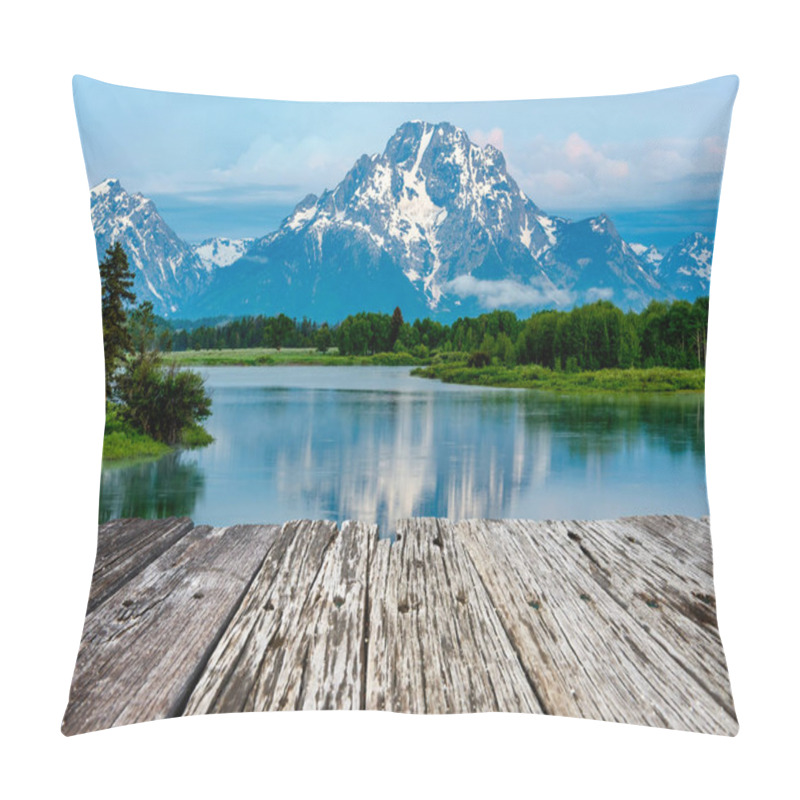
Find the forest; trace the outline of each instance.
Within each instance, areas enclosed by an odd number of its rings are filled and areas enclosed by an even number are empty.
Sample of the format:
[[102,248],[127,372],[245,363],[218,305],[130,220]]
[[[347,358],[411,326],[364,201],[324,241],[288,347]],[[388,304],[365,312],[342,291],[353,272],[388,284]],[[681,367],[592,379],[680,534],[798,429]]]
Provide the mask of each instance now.
[[321,325],[306,318],[298,321],[281,314],[272,317],[256,316],[215,324],[201,324],[193,329],[159,320],[158,340],[160,349],[177,351],[240,348],[315,348],[322,354],[335,347],[340,355],[362,356],[388,352],[405,353],[423,360],[437,353],[462,354],[469,367],[531,365],[538,365],[552,370],[570,372],[636,368],[669,367],[675,369],[705,369],[708,319],[708,296],[693,301],[652,301],[642,312],[623,311],[608,301],[600,301],[566,311],[546,310],[521,319],[513,311],[496,311],[446,324],[427,318],[406,322],[399,307],[391,314],[364,312],[349,316],[335,326]]

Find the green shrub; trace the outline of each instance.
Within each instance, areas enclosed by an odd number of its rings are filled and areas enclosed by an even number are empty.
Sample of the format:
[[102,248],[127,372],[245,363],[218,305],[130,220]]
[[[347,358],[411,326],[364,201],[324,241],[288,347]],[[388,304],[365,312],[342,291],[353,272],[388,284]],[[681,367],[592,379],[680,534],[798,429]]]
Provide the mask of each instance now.
[[109,402],[106,412],[106,419],[103,443],[103,460],[115,460],[163,456],[170,449],[165,443],[159,442],[135,429],[132,425],[123,418],[120,407]]
[[470,354],[467,360],[467,364],[469,367],[478,368],[489,366],[491,362],[491,355],[486,350],[478,350]]
[[211,410],[211,400],[205,391],[203,378],[198,373],[179,369],[174,365],[162,367],[157,358],[150,354],[139,354],[130,360],[125,370],[118,380],[116,390],[123,407],[120,413],[134,428],[156,440],[169,444],[177,444],[183,430],[210,416]]
[[409,366],[418,364],[420,359],[407,352],[387,352],[385,353],[378,353],[368,358],[367,363],[382,366]]
[[430,356],[430,350],[426,345],[422,344],[417,344],[411,351],[414,356],[418,359],[428,359]]
[[202,447],[212,443],[214,441],[214,437],[210,435],[202,425],[196,424],[185,426],[181,432],[180,443],[185,447],[191,448],[198,447]]

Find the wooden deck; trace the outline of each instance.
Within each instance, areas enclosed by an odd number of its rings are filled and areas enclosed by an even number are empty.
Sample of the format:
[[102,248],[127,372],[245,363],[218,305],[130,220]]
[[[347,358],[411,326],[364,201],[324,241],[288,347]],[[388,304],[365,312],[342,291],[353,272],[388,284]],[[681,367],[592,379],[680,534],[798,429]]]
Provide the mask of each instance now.
[[302,521],[282,525],[194,526],[189,519],[118,520],[102,525],[85,626],[62,730],[69,735],[163,717],[223,712],[304,709],[376,709],[420,713],[507,711],[553,714],[731,735],[738,729],[716,618],[708,521],[671,516],[580,522],[402,520],[396,542],[378,538],[374,525]]

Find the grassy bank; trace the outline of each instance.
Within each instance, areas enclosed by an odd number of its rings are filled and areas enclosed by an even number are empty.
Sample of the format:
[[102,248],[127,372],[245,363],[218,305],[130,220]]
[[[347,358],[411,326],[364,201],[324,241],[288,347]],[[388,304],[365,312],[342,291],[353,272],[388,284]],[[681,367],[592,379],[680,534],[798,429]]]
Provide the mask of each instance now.
[[279,351],[271,348],[192,350],[162,353],[162,357],[165,363],[191,367],[202,366],[224,366],[315,365],[325,366],[370,365],[393,366],[416,366],[429,363],[430,359],[421,359],[407,353],[382,353],[366,356],[341,356],[335,349],[324,353],[311,349],[298,349],[284,348]]
[[383,353],[361,356],[342,356],[334,349],[324,354],[312,349],[294,349],[251,348],[243,349],[193,350],[163,353],[164,362],[189,367],[214,366],[316,365],[321,366],[351,366],[368,365],[416,367],[411,374],[450,383],[515,388],[529,388],[578,393],[595,392],[671,392],[704,391],[705,371],[657,367],[645,369],[611,369],[575,372],[554,371],[537,365],[468,367],[465,353],[444,353],[423,359],[408,353]]
[[515,388],[526,388],[577,393],[598,392],[671,392],[704,391],[705,370],[684,370],[660,367],[647,369],[610,369],[576,373],[557,372],[537,365],[469,367],[464,363],[454,364],[436,364],[412,370],[412,374],[449,383]]
[[[121,418],[115,409],[111,408],[107,411],[103,443],[103,461],[158,458],[171,451],[173,447],[150,437],[135,429],[132,425]],[[180,447],[199,447],[212,443],[213,437],[200,425],[194,425],[184,429],[181,436]]]

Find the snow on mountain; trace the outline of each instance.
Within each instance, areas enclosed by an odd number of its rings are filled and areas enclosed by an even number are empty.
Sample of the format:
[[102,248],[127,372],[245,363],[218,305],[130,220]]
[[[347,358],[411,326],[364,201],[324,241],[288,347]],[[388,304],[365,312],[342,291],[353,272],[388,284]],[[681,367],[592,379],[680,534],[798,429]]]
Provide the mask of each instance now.
[[355,248],[374,259],[388,258],[418,291],[431,311],[439,307],[448,282],[464,274],[480,279],[511,278],[526,281],[532,278],[548,283],[548,278],[536,257],[551,245],[558,222],[546,216],[526,197],[506,171],[503,155],[491,145],[482,148],[470,142],[465,132],[447,123],[431,124],[418,121],[403,124],[390,139],[382,155],[362,156],[334,190],[305,198],[276,232],[256,243],[252,252],[270,261],[284,261],[301,241],[311,269],[326,268],[332,258],[337,261],[346,236],[348,250]]
[[[401,124],[380,155],[363,155],[335,188],[303,199],[276,231],[256,241],[241,260],[215,277],[208,294],[225,303],[229,313],[251,313],[254,307],[277,311],[302,307],[302,313],[333,318],[367,308],[389,311],[403,299],[412,314],[451,314],[497,307],[543,307],[608,296],[620,303],[641,303],[660,288],[605,215],[577,223],[546,214],[527,197],[508,172],[503,154],[491,145],[481,147],[471,142],[464,131],[450,124],[415,121]],[[211,313],[210,302],[200,302],[197,313]]]
[[244,255],[255,239],[251,238],[245,239],[231,239],[219,237],[207,239],[200,243],[190,246],[208,272],[212,271],[217,268],[223,268],[229,266]]
[[158,314],[170,316],[177,311],[187,295],[198,292],[207,281],[206,271],[198,257],[186,243],[178,237],[160,216],[153,202],[139,194],[128,194],[117,180],[112,178],[104,181],[91,189],[91,214],[99,260],[103,260],[107,249],[118,241],[123,246],[135,275],[134,288],[138,301],[150,300]]
[[445,319],[505,307],[524,312],[607,299],[625,308],[642,308],[653,298],[692,297],[707,292],[712,245],[704,235],[694,234],[664,255],[652,246],[625,242],[607,214],[576,221],[546,214],[522,190],[509,173],[503,154],[492,145],[478,146],[462,130],[450,124],[413,121],[399,126],[381,154],[362,155],[335,188],[303,198],[276,230],[256,240],[213,238],[191,247],[176,236],[146,197],[127,194],[116,180],[107,180],[92,190],[92,214],[100,254],[114,241],[120,239],[137,271],[136,294],[153,301],[159,313],[190,317],[281,313],[331,322],[364,310],[390,312],[399,305],[407,318],[433,315]]
[[576,302],[591,302],[598,299],[606,299],[622,306],[642,306],[653,297],[662,296],[661,287],[653,275],[651,269],[642,263],[634,250],[622,239],[610,218],[603,213],[596,217],[563,224],[556,241],[544,255],[543,262],[560,286],[570,291]]
[[657,274],[658,278],[669,290],[671,296],[686,299],[694,299],[697,295],[707,294],[709,290],[713,249],[713,241],[702,233],[693,233],[668,251],[659,265]]
[[636,243],[629,243],[629,246],[642,263],[646,265],[657,275],[659,266],[664,256],[655,246]]

